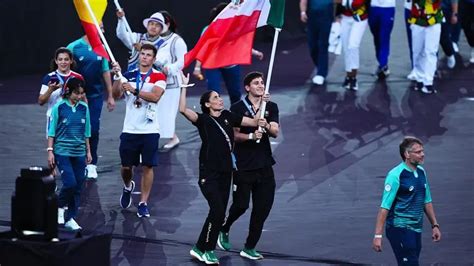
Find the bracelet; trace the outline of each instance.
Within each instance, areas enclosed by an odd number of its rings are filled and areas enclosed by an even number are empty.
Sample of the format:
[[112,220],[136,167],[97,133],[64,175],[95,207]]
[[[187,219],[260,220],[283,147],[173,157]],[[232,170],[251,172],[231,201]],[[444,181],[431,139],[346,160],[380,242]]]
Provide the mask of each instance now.
[[305,11],[301,11],[300,14],[302,15],[306,15],[306,12]]
[[254,133],[250,133],[249,132],[248,137],[249,140],[253,140],[254,138]]
[[47,152],[52,151],[55,150],[51,147],[47,147],[46,151],[49,151]]
[[376,234],[375,233],[374,238],[379,239],[383,238],[383,235],[381,234]]
[[436,223],[431,226],[433,228],[431,229],[438,228],[439,229],[440,228],[439,224]]
[[201,67],[195,67],[194,70],[201,70]]

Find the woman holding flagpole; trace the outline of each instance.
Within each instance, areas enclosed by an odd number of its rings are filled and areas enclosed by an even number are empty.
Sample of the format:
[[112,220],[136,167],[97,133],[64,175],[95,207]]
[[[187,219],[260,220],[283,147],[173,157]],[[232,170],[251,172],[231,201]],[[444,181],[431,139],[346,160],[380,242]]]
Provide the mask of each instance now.
[[218,235],[224,221],[228,201],[233,170],[236,169],[236,162],[233,154],[234,140],[234,127],[264,125],[265,119],[258,120],[259,114],[253,119],[225,110],[223,100],[217,92],[213,91],[207,91],[200,97],[200,102],[202,113],[197,113],[191,109],[186,107],[186,88],[189,81],[189,74],[186,76],[183,75],[179,106],[179,110],[193,125],[197,127],[202,143],[199,158],[199,179],[198,183],[201,191],[209,204],[210,209],[201,231],[199,238],[195,246],[190,251],[191,256],[207,264],[218,264],[219,262],[214,252],[216,246]]

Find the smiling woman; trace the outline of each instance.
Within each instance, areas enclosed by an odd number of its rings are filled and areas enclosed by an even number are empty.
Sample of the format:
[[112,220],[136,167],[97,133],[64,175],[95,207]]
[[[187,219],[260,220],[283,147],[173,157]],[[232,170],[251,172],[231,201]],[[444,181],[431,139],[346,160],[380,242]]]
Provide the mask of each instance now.
[[46,134],[47,134],[49,126],[52,107],[60,100],[60,97],[65,87],[64,86],[65,82],[71,78],[75,78],[83,80],[82,75],[73,71],[71,71],[71,67],[75,64],[72,53],[70,50],[64,47],[61,47],[56,50],[53,58],[51,61],[51,72],[44,76],[42,81],[42,85],[40,90],[40,94],[38,98],[38,102],[41,106],[48,102],[48,108],[46,113],[47,119],[46,130]]

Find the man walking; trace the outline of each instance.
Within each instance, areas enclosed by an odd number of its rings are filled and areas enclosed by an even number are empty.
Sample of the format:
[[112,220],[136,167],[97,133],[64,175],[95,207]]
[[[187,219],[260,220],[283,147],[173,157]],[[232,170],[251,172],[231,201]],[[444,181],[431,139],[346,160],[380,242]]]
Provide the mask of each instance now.
[[[254,249],[261,235],[264,223],[270,212],[274,200],[275,188],[275,180],[272,165],[275,164],[272,154],[269,137],[277,138],[279,131],[279,113],[277,104],[270,101],[266,103],[265,118],[267,122],[262,133],[257,127],[248,127],[234,128],[235,149],[234,149],[237,162],[237,167],[238,171],[234,173],[233,184],[233,202],[231,206],[227,217],[219,234],[218,245],[222,250],[230,250],[231,246],[229,242],[229,233],[231,225],[248,209],[251,194],[253,207],[250,220],[249,233],[244,248],[240,251],[240,256],[254,260],[262,259],[264,257]],[[231,106],[231,111],[245,116],[250,118],[254,118],[258,112],[265,92],[265,87],[262,73],[258,72],[250,72],[244,79],[244,85],[248,96]],[[255,142],[260,138],[260,143]]]
[[86,166],[87,174],[87,178],[94,179],[98,178],[97,168],[98,156],[97,152],[99,140],[100,120],[103,103],[103,95],[104,85],[108,92],[107,105],[108,111],[112,111],[115,107],[115,102],[112,93],[112,83],[108,61],[94,52],[91,46],[87,35],[86,35],[68,45],[67,47],[73,54],[74,60],[77,65],[76,71],[84,77],[87,102],[89,108],[91,129],[90,145],[92,157],[92,162]]
[[399,266],[400,265],[418,265],[421,248],[421,237],[423,222],[423,211],[431,222],[433,241],[438,242],[441,238],[440,228],[436,218],[432,201],[430,189],[427,179],[426,172],[422,166],[424,159],[424,154],[423,143],[418,139],[414,137],[405,137],[399,146],[399,151],[403,161],[389,172],[385,180],[385,184],[383,193],[381,206],[377,216],[374,239],[373,240],[373,249],[378,252],[382,251],[383,226],[386,224],[386,233],[387,237],[390,242]]
[[[131,206],[132,202],[131,195],[135,188],[135,184],[133,180],[133,166],[138,166],[141,162],[143,171],[141,183],[141,199],[138,205],[137,217],[149,217],[150,215],[147,204],[154,178],[153,167],[157,165],[158,160],[159,126],[157,118],[157,104],[164,92],[166,87],[166,76],[162,73],[152,68],[156,55],[157,51],[156,47],[151,44],[142,44],[139,56],[139,67],[124,74],[124,76],[129,82],[123,82],[117,77],[113,87],[114,91],[114,95],[117,99],[125,95],[126,105],[126,111],[123,129],[120,139],[121,174],[124,184],[123,192],[120,201],[121,207],[125,209]],[[119,64],[114,64],[113,72],[117,73],[121,70]]]

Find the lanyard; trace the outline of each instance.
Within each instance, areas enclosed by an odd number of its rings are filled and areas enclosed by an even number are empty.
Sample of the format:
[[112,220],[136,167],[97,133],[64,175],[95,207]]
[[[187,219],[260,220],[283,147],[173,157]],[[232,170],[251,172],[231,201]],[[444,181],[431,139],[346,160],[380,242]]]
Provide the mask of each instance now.
[[226,132],[218,122],[210,115],[209,115],[211,118],[217,125],[225,137],[229,147],[230,152],[232,152],[232,145],[230,139],[230,138]]
[[[150,68],[150,69],[147,73],[142,79],[141,74],[139,70],[137,71],[136,84],[136,91],[137,93],[142,89],[145,82],[147,78],[151,75],[152,71],[152,68]],[[141,85],[140,87],[140,83],[141,81]]]
[[209,115],[211,118],[217,125],[225,137],[228,144],[231,156],[233,169],[238,170],[237,167],[237,161],[232,149],[232,145],[230,139],[230,138],[228,135],[219,123],[210,115]]
[[61,75],[56,71],[55,73],[61,85],[64,85],[66,83]]
[[70,75],[67,76],[65,81],[63,78],[63,76],[61,76],[56,70],[56,73],[55,73],[59,81],[59,82],[62,86],[62,90],[61,95],[66,91],[66,85],[69,80],[72,76]]
[[252,106],[246,101],[249,101],[247,97],[246,96],[243,101],[246,107],[250,113],[251,115],[252,113],[252,117],[255,117],[256,113],[253,109]]

